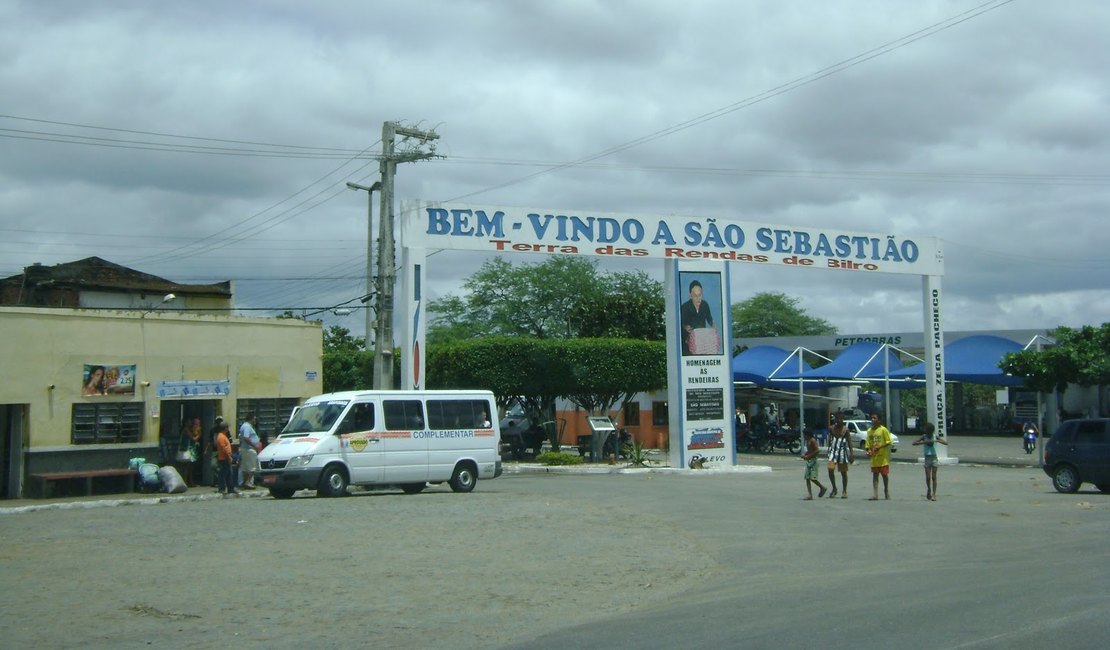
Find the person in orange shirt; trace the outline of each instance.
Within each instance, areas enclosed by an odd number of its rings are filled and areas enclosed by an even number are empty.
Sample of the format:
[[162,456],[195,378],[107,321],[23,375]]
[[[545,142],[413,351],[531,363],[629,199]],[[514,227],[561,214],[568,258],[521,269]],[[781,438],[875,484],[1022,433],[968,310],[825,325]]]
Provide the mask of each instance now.
[[220,422],[215,442],[217,457],[217,488],[220,494],[237,494],[231,475],[231,464],[232,450],[228,425],[224,422]]

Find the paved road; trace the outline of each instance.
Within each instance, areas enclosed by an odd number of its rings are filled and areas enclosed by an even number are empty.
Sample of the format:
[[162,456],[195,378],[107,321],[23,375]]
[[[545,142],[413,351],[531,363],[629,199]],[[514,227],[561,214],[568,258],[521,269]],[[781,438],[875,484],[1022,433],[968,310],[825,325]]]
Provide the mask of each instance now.
[[782,454],[767,459],[774,471],[761,473],[515,474],[480,483],[474,494],[456,495],[441,487],[413,496],[388,491],[336,499],[209,499],[124,507],[1,514],[0,637],[13,647],[314,647],[611,648],[743,647],[1102,648],[1110,630],[1110,497],[1088,489],[1073,495],[1057,494],[1040,469],[968,464],[941,468],[939,502],[925,501],[921,466],[899,462],[892,471],[892,501],[867,502],[866,472],[852,467],[851,498],[804,502],[801,463]]

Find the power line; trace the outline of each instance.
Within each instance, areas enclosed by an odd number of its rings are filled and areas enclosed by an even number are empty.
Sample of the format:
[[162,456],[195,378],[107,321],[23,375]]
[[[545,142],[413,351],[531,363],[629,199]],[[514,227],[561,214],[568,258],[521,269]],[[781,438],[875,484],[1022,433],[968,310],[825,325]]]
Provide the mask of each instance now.
[[[296,192],[247,218],[209,235],[195,240],[191,243],[180,246],[169,251],[136,259],[132,263],[147,261],[171,261],[192,256],[200,252],[196,250],[190,251],[189,249],[199,247],[256,219],[275,208],[301,194],[335,174],[354,159],[347,161]],[[326,198],[298,212],[291,212],[328,191],[329,187],[325,188],[295,205],[263,221],[240,234],[238,240],[227,240],[204,249],[208,251],[224,248],[246,237],[259,234],[312,209],[338,196],[343,190],[339,189]],[[353,171],[352,174],[361,171],[372,163],[368,162]],[[379,143],[373,143],[368,149]]]
[[109,127],[50,120],[4,114],[0,114],[0,118],[89,129],[181,139],[258,146],[315,151],[329,151],[347,154],[354,152],[362,153],[366,150],[360,150],[331,147],[296,145],[260,142],[185,135]]

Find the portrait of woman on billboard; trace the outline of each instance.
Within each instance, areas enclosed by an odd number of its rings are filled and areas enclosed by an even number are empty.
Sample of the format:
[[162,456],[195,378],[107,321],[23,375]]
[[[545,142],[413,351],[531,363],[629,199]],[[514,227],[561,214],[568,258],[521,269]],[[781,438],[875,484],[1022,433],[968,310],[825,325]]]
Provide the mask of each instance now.
[[699,273],[685,272],[680,274],[680,284],[688,290],[689,299],[681,304],[680,313],[682,352],[683,356],[698,355],[718,355],[722,353],[722,337],[717,327],[710,302],[706,299],[707,295],[719,297],[721,284],[720,273]]

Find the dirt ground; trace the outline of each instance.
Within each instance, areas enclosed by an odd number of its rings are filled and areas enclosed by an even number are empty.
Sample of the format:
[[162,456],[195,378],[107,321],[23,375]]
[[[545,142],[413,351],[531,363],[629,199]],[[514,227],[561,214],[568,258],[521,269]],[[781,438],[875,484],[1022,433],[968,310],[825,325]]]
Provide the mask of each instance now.
[[[639,510],[626,512],[542,494],[518,493],[505,478],[482,483],[472,494],[452,494],[443,485],[414,496],[385,492],[362,493],[338,500],[246,498],[34,512],[0,516],[0,611],[0,636],[7,647],[71,648],[343,647],[488,647],[502,645],[558,628],[564,620],[587,621],[674,596],[714,571],[711,552],[692,552],[680,567],[669,561],[675,544],[696,550],[698,542],[669,523]],[[546,483],[556,490],[558,477]]]

